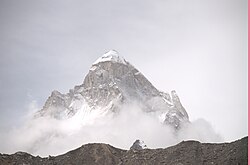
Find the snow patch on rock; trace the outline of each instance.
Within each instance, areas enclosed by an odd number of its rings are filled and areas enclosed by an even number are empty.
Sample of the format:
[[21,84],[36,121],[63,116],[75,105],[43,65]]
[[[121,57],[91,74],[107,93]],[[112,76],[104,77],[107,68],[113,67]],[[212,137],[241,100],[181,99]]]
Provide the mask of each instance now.
[[126,65],[127,63],[125,59],[123,57],[119,56],[119,53],[118,52],[114,50],[111,50],[107,52],[102,56],[96,60],[93,64],[94,65],[98,64],[98,63],[110,61],[111,62],[116,62],[121,63]]
[[147,145],[143,142],[145,141],[139,140],[137,139],[130,148],[130,150],[142,150],[147,148]]

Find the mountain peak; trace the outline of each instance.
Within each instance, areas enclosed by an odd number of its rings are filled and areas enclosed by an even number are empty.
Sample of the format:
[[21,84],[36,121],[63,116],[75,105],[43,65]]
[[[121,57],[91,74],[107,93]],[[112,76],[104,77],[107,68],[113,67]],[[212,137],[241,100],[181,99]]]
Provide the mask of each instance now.
[[171,96],[169,93],[161,92],[152,85],[143,74],[123,58],[119,54],[116,50],[110,50],[96,60],[85,77],[82,84],[74,87],[68,94],[62,94],[56,91],[52,92],[52,95],[49,97],[40,113],[42,116],[46,114],[58,119],[65,119],[72,117],[79,112],[84,112],[82,119],[85,122],[90,118],[94,120],[105,114],[117,114],[122,108],[120,108],[134,103],[138,104],[141,110],[146,113],[149,113],[160,119],[160,122],[179,128],[181,124],[189,121],[187,113],[180,102],[180,100],[175,91],[172,91]]
[[143,142],[145,141],[139,140],[137,139],[130,148],[131,151],[131,149],[134,150],[141,150],[147,148],[147,145]]
[[111,50],[107,52],[99,58],[92,64],[95,65],[96,65],[102,62],[108,62],[106,61],[117,63],[127,64],[126,60],[122,57],[118,55],[120,54],[115,50],[111,49],[113,50]]
[[112,49],[108,51],[102,56],[109,56],[107,55],[116,56],[118,57],[119,56],[119,52],[113,49]]

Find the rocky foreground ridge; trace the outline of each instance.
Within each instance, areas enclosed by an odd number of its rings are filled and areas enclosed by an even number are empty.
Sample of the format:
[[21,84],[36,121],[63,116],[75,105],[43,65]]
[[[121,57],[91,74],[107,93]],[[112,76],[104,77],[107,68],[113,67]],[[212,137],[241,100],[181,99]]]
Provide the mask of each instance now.
[[149,149],[135,150],[137,149],[124,150],[116,148],[108,144],[97,143],[84,145],[74,150],[68,152],[62,155],[55,156],[51,156],[42,158],[38,156],[33,156],[27,153],[23,152],[19,152],[10,155],[6,154],[0,154],[0,165],[12,165],[17,164],[34,165],[80,165],[84,164],[88,165],[97,164],[103,165],[108,164],[108,165],[117,164],[126,164],[141,165],[145,164],[154,165],[160,164],[175,165],[209,165],[213,164],[224,165],[244,165],[248,163],[248,136],[241,139],[234,142],[228,143],[201,143],[197,141],[184,141],[174,146],[163,149],[164,148],[154,149]]

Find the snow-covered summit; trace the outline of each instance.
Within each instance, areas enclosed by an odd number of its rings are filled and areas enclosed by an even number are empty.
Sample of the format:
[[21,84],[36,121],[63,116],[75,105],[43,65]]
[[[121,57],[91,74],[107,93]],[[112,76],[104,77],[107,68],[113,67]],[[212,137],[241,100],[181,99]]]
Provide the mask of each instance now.
[[187,113],[181,103],[180,100],[175,91],[174,90],[171,94],[160,91],[152,85],[144,75],[118,54],[116,50],[111,50],[99,58],[91,67],[82,84],[74,87],[66,94],[62,94],[57,91],[52,92],[52,94],[47,100],[42,110],[39,111],[37,116],[49,116],[61,120],[73,117],[81,112],[83,112],[79,114],[83,114],[82,120],[86,123],[87,119],[94,119],[107,114],[118,114],[126,106],[134,103],[139,106],[142,111],[151,115],[153,115],[161,120],[159,122],[172,126],[177,129],[183,124],[181,123],[189,122],[189,118]]
[[118,55],[120,54],[115,50],[111,50],[107,52],[99,58],[92,64],[95,65],[102,62],[107,62],[107,61],[120,63],[125,64],[127,64],[126,60],[122,57]]

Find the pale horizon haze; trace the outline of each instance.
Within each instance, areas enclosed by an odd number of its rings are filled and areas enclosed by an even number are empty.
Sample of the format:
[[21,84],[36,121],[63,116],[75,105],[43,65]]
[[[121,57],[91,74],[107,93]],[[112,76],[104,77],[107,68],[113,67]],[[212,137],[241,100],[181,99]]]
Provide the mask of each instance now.
[[218,133],[223,137],[224,141],[232,141],[248,135],[247,70],[247,28],[247,0],[141,0],[135,1],[107,0],[101,1],[93,0],[89,1],[85,0],[35,0],[0,0],[0,86],[1,90],[0,101],[0,131],[3,132],[20,124],[34,103],[40,110],[53,90],[57,90],[62,93],[66,93],[75,86],[82,83],[92,63],[106,52],[112,49],[116,50],[123,57],[144,74],[147,79],[158,89],[165,92],[176,90],[179,97],[189,116],[191,121],[201,118],[209,122]]

